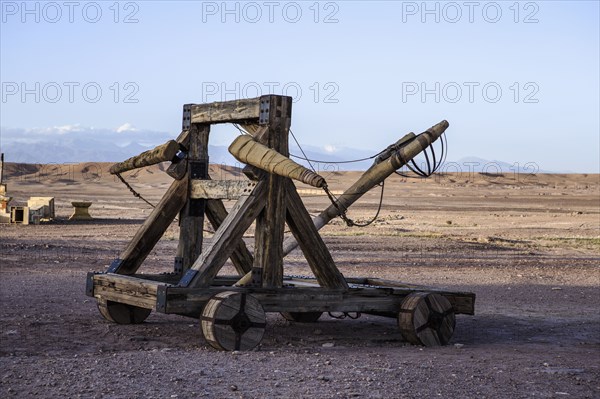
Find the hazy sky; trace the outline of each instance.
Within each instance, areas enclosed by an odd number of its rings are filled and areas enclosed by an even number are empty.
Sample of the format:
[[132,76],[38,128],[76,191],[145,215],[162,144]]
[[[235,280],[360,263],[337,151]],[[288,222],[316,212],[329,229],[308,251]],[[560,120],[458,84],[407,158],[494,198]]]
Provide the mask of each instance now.
[[[2,2],[0,78],[2,82],[1,123],[2,128],[44,128],[72,126],[120,129],[123,135],[134,129],[180,133],[182,104],[218,101],[270,93],[292,95],[295,99],[292,128],[301,142],[333,150],[345,146],[378,151],[409,131],[421,131],[446,118],[450,123],[448,134],[452,159],[471,156],[522,164],[535,161],[542,169],[600,173],[599,2],[551,1],[525,2],[375,2],[371,1],[307,2],[268,1],[248,2],[172,2],[150,1],[124,2]],[[211,136],[211,144],[227,145],[237,131],[220,127]]]

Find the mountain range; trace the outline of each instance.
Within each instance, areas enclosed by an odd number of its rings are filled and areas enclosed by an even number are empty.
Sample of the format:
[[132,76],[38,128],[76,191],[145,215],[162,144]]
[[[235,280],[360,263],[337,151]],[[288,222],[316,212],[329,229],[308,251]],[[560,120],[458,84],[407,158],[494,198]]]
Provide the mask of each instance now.
[[[115,129],[102,129],[83,127],[73,125],[50,128],[23,129],[19,128],[2,128],[0,132],[0,149],[5,155],[5,161],[9,162],[46,164],[51,163],[96,162],[118,162],[152,148],[174,137],[171,133],[143,130],[138,130],[127,123]],[[329,146],[321,147],[302,144],[302,150],[294,143],[290,143],[290,154],[294,160],[308,167],[312,166],[317,171],[325,171],[364,170],[371,166],[377,151],[345,147],[334,148]],[[539,170],[535,164],[513,164],[501,161],[492,161],[476,157],[467,157],[452,161],[448,160],[439,170],[450,172],[470,172],[495,174],[508,173],[550,173],[549,171]],[[209,145],[210,162],[234,166],[240,163],[229,154],[226,146]],[[421,167],[425,167],[425,160],[420,158],[416,161]],[[301,158],[311,159],[310,165]],[[357,159],[357,162],[346,162]]]

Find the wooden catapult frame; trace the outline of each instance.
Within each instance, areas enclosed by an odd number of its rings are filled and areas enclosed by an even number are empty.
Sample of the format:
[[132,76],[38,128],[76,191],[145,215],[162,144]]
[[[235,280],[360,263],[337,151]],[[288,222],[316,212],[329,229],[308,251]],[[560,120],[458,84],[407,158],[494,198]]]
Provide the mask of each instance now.
[[[291,122],[292,101],[290,97],[269,95],[258,98],[206,104],[187,104],[183,110],[183,130],[176,142],[188,152],[185,160],[172,164],[168,171],[175,179],[118,259],[114,261],[105,273],[89,273],[86,294],[96,298],[103,316],[118,323],[135,323],[143,321],[151,311],[195,317],[210,323],[205,313],[211,300],[217,305],[226,295],[240,297],[236,323],[250,295],[259,312],[279,312],[296,321],[314,321],[323,312],[357,312],[399,318],[410,296],[435,293],[429,300],[444,298],[445,309],[440,310],[438,319],[449,314],[473,314],[475,296],[471,293],[452,292],[373,278],[344,278],[304,205],[291,179],[248,166],[243,171],[250,179],[223,181],[211,180],[208,165],[208,144],[211,125],[221,123],[240,123],[259,142],[288,157],[288,134]],[[162,274],[142,274],[138,272],[146,258],[178,214],[180,230],[174,272]],[[284,231],[286,223],[304,255],[315,279],[296,278],[284,276]],[[243,335],[249,330],[265,328],[260,321],[253,324],[246,322],[230,344],[223,337],[221,344],[214,344],[215,336],[206,337],[218,349],[244,349]],[[254,252],[250,252],[242,236],[254,222],[255,226]],[[205,216],[216,230],[210,242],[202,241]],[[239,275],[231,276],[217,275],[229,258]],[[228,213],[222,199],[238,199]],[[246,345],[247,350],[260,341],[262,334]],[[429,344],[426,339],[412,341],[416,343]],[[443,344],[447,337],[436,342]]]

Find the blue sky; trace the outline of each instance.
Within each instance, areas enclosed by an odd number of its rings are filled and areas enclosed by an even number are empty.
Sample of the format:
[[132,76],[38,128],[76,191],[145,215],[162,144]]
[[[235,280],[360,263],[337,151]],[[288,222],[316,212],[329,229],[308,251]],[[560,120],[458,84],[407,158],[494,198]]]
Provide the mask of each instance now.
[[[542,169],[600,173],[599,30],[600,11],[598,1],[484,2],[261,2],[74,2],[71,7],[62,2],[28,2],[24,11],[22,2],[2,1],[0,78],[2,82],[1,127],[5,129],[44,129],[58,136],[67,126],[76,126],[80,134],[97,134],[98,129],[112,129],[124,135],[129,131],[180,132],[182,104],[225,100],[268,93],[292,95],[295,99],[292,128],[300,141],[334,153],[345,147],[378,151],[409,131],[421,131],[443,119],[449,120],[450,159],[472,156],[515,163],[535,162]],[[225,145],[237,134],[233,128],[219,127],[211,136],[211,144]]]

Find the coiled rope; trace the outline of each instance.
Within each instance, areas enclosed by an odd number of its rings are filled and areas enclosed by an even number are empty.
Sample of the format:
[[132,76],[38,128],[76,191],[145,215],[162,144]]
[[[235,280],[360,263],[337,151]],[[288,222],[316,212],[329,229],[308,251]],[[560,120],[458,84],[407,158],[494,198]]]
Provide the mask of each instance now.
[[[439,159],[436,156],[435,150],[432,143],[423,151],[427,166],[426,170],[422,170],[416,163],[413,157],[409,162],[403,162],[416,176],[410,175],[397,171],[394,173],[407,178],[425,178],[429,177],[439,169],[446,159],[447,150],[447,144],[445,134],[442,134],[441,147],[441,155]],[[381,210],[383,202],[384,190],[384,180],[379,185],[381,189],[378,207],[376,213],[368,222],[362,223],[358,223],[347,216],[347,208],[341,206],[337,198],[326,185],[322,188],[335,208],[337,209],[339,217],[350,227],[367,227],[377,220]],[[377,158],[381,154],[389,148],[369,157],[354,160],[336,161],[321,161],[308,158],[305,152],[290,128],[290,133],[303,156],[300,156],[291,154],[290,156],[307,161],[312,170],[317,173],[312,163],[344,164],[361,162]],[[402,144],[402,147],[414,140],[417,136]],[[428,148],[431,152],[431,162],[427,152]]]

